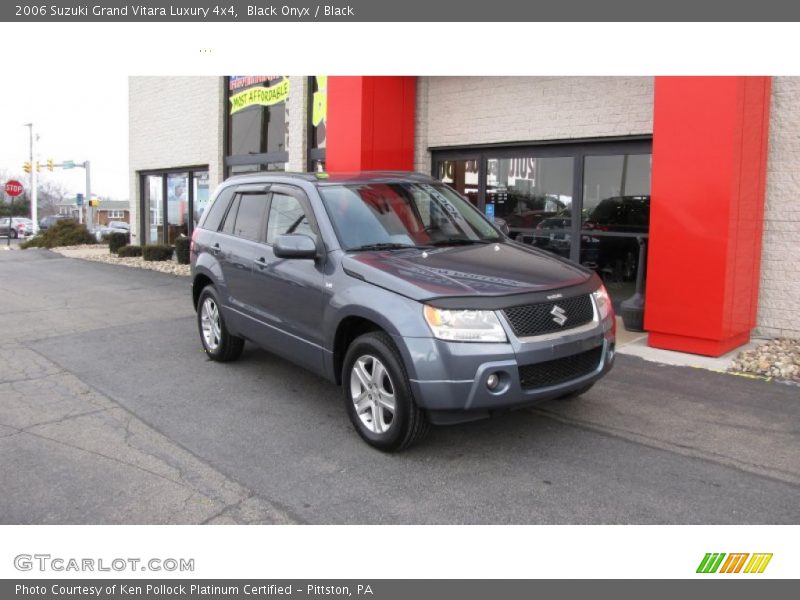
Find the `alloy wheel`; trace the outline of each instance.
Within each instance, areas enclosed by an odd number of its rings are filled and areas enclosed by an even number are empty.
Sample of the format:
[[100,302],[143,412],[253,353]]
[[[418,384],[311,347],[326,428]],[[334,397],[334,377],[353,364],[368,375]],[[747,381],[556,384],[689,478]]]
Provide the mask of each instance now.
[[219,347],[221,340],[221,326],[220,321],[219,308],[213,298],[207,297],[202,304],[201,313],[201,325],[203,337],[206,346],[210,351],[214,351]]
[[362,355],[353,363],[350,379],[350,391],[356,414],[364,426],[370,431],[377,434],[384,434],[390,429],[394,421],[396,407],[395,388],[387,370],[381,361],[372,355]]

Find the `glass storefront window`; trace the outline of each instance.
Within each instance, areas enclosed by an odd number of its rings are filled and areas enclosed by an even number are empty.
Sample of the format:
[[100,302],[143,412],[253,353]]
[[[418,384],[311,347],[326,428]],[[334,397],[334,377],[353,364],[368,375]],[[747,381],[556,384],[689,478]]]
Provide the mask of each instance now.
[[193,225],[196,226],[207,208],[210,199],[209,176],[208,171],[199,171],[194,173],[193,182],[193,198],[194,202],[193,213]]
[[318,149],[326,148],[327,101],[327,76],[316,76],[311,79],[311,90],[312,94],[311,107],[311,148]]
[[479,186],[479,160],[445,160],[438,163],[438,179],[447,184],[462,195],[466,197],[474,206],[478,206]]
[[587,156],[584,161],[584,183],[582,221],[600,229],[631,232],[646,232],[649,221],[649,205],[651,162],[651,154],[633,155]]
[[[227,101],[228,121],[227,157],[251,157],[254,164],[244,165],[260,171],[260,165],[270,163],[270,170],[284,170],[284,165],[288,158],[288,134],[286,101],[289,95],[289,78],[282,76],[232,76],[227,79],[228,85]],[[230,166],[229,173],[242,172],[242,166]]]
[[189,169],[184,170],[170,169],[142,174],[141,180],[140,215],[139,227],[141,228],[142,242],[146,244],[173,244],[182,235],[188,237],[201,218],[210,200],[209,170],[205,167],[197,170]]
[[505,220],[513,236],[519,240],[568,258],[571,252],[571,229],[573,185],[573,157],[515,157],[499,159],[490,158],[487,162],[486,213]]
[[582,221],[582,230],[594,234],[582,236],[593,241],[593,262],[598,273],[603,279],[614,301],[623,300],[634,293],[639,257],[639,244],[635,235],[647,235],[649,228],[651,154],[621,154],[601,156],[586,156],[584,160],[584,179]]
[[145,229],[143,233],[147,244],[156,244],[160,243],[163,226],[163,177],[159,175],[149,175],[144,178],[143,193],[143,210]]
[[166,243],[172,246],[180,235],[188,236],[188,208],[189,202],[188,187],[189,173],[171,173],[167,175],[167,216]]
[[489,217],[506,220],[512,238],[578,262],[595,271],[604,279],[615,303],[634,294],[639,257],[639,237],[645,244],[649,228],[651,145],[649,140],[632,140],[599,142],[587,141],[533,145],[526,147],[448,149],[433,153],[434,172],[438,178],[466,196]]

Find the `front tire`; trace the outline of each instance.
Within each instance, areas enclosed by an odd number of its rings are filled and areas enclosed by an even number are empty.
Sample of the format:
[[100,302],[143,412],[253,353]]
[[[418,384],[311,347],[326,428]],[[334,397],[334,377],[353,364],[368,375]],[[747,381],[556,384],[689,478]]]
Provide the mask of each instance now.
[[197,305],[197,319],[202,345],[207,356],[212,360],[220,362],[226,362],[235,360],[241,355],[244,345],[243,339],[230,333],[225,325],[217,291],[212,285],[207,285],[200,294]]
[[385,452],[393,452],[407,448],[424,436],[429,427],[426,417],[414,401],[402,359],[391,338],[383,332],[370,332],[359,337],[349,346],[343,362],[342,385],[345,405],[349,417],[358,434],[370,445]]
[[18,234],[17,230],[13,229],[11,229],[10,236],[13,239],[18,239],[19,234]]

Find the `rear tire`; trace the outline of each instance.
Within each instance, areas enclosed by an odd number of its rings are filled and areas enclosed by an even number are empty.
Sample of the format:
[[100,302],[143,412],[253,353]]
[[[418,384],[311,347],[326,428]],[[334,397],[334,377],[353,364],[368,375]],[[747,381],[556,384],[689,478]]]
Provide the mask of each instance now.
[[428,432],[429,424],[423,411],[418,408],[413,398],[407,374],[400,354],[389,335],[383,332],[370,332],[359,337],[350,344],[343,361],[342,384],[345,405],[349,418],[361,438],[370,445],[384,452],[392,452],[405,449],[420,440]]
[[16,230],[12,228],[10,232],[10,237],[13,239],[18,239],[19,234],[18,234],[17,230]]
[[215,288],[209,284],[202,291],[197,302],[197,321],[202,345],[207,356],[212,360],[219,362],[226,362],[235,360],[241,355],[244,345],[244,339],[231,334],[225,325],[218,294]]

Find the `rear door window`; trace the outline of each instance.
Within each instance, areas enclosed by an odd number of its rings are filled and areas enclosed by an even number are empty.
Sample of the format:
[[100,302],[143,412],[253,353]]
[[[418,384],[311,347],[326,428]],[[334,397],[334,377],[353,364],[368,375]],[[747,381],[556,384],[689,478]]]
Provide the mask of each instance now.
[[221,192],[206,211],[205,217],[202,222],[201,227],[212,231],[218,231],[226,210],[230,202],[231,197],[233,196],[234,188],[230,187],[221,191]]
[[264,229],[264,219],[268,198],[268,194],[244,194],[239,197],[238,208],[233,235],[237,237],[254,241],[260,241],[262,238],[262,233]]
[[234,234],[235,222],[240,200],[240,196],[237,195],[234,199],[225,217],[225,220],[221,230],[224,234],[232,235]]

